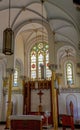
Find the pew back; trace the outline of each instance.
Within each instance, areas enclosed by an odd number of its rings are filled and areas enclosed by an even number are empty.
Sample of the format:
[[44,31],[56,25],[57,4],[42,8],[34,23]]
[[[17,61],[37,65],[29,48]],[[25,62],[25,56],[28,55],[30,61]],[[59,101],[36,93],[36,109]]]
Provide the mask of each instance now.
[[64,115],[66,114],[62,115],[62,124],[63,130],[64,130],[68,127],[72,128],[70,129],[73,130],[74,130],[74,120],[72,115]]

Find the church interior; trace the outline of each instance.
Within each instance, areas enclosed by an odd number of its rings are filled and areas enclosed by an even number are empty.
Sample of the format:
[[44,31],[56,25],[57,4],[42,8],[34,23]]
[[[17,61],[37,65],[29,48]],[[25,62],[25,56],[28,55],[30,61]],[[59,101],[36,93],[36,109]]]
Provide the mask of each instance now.
[[5,129],[16,130],[42,130],[46,129],[51,130],[58,130],[59,127],[63,128],[63,130],[67,127],[69,127],[73,130],[77,127],[80,128],[80,0],[18,0],[0,0],[0,127],[2,123],[5,125]]

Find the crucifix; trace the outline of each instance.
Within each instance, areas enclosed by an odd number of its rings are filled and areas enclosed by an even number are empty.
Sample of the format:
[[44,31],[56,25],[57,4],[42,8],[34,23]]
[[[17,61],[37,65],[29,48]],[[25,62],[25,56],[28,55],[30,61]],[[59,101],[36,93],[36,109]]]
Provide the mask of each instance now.
[[39,112],[43,111],[42,110],[42,106],[41,104],[42,102],[42,98],[43,92],[41,90],[37,93],[39,96],[40,103],[39,108]]
[[40,89],[39,93],[36,93],[39,95],[40,105],[42,101],[42,97],[43,93]]

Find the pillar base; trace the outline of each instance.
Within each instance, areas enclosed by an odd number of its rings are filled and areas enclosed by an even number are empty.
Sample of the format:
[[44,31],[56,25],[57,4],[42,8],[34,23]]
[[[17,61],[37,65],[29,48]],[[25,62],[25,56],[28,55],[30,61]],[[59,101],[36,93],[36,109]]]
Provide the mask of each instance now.
[[4,130],[9,130],[11,128],[6,128],[5,126]]

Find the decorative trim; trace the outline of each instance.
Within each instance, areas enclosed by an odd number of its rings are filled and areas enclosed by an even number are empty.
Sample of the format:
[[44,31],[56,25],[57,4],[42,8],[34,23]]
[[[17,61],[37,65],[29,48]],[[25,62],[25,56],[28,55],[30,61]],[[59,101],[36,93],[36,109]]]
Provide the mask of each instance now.
[[61,88],[60,90],[59,88],[59,93],[80,93],[80,88]]
[[55,64],[49,64],[49,67],[51,71],[55,71],[57,69],[57,65]]

